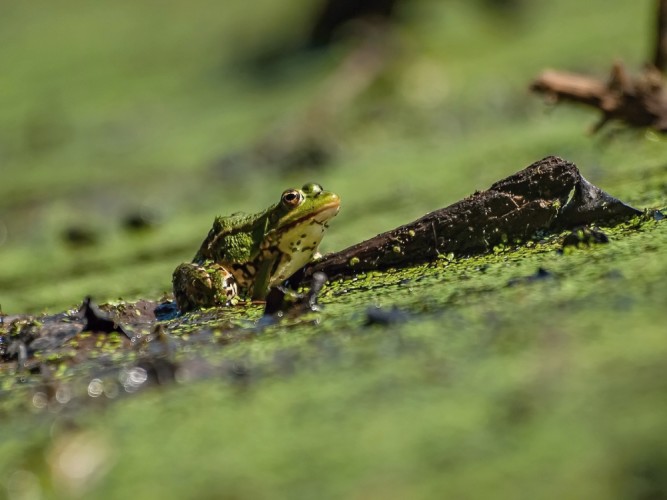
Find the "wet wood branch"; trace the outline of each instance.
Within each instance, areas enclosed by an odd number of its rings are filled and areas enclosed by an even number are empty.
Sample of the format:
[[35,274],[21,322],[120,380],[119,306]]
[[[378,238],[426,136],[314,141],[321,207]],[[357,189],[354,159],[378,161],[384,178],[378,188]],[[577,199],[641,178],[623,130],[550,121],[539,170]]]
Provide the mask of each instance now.
[[501,243],[530,238],[538,231],[555,231],[592,223],[613,223],[642,213],[604,192],[584,179],[575,165],[560,158],[551,156],[535,163],[513,175],[495,183],[488,190],[476,193],[445,208],[432,212],[417,220],[335,253],[326,256],[306,270],[306,277],[319,270],[333,278],[353,275],[360,272],[398,267],[405,267],[436,259],[444,254],[467,255],[488,252]]

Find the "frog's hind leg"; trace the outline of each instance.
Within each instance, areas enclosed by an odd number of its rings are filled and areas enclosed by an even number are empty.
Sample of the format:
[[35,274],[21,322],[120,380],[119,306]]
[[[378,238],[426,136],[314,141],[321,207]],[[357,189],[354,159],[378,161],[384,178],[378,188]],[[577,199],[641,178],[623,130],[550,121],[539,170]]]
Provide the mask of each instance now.
[[179,309],[183,312],[203,308],[228,305],[238,293],[236,282],[232,274],[222,266],[213,262],[207,261],[201,265],[194,263],[185,263],[178,266],[173,274],[173,288],[175,299]]

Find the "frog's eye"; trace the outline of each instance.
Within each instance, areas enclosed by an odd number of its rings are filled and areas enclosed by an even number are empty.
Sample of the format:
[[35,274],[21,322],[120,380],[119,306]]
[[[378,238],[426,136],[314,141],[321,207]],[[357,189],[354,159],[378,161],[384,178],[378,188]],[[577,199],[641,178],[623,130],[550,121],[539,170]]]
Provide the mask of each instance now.
[[323,191],[323,190],[322,186],[316,183],[306,183],[302,188],[302,190],[305,194],[310,195],[317,195]]
[[299,190],[292,189],[284,191],[281,197],[281,203],[285,206],[289,208],[298,206],[302,202],[303,196]]

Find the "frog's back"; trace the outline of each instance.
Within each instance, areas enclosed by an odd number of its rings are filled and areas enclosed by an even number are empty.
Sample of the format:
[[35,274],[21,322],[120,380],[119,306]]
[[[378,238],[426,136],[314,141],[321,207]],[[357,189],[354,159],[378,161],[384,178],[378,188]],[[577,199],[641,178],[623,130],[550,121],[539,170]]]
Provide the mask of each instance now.
[[193,261],[199,263],[210,260],[220,263],[241,263],[250,261],[256,252],[266,226],[266,217],[264,213],[258,214],[247,214],[240,211],[229,216],[219,216],[215,218],[213,225],[206,238],[203,242]]

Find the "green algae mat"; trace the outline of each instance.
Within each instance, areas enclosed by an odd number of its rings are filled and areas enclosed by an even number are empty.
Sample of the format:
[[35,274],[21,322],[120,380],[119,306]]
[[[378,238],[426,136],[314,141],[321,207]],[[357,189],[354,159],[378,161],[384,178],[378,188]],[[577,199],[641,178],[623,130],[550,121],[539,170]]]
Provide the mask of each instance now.
[[[667,494],[667,263],[665,259],[667,191],[666,140],[647,131],[590,138],[583,130],[595,117],[576,109],[546,109],[525,92],[530,79],[547,65],[603,73],[615,56],[638,68],[647,43],[651,6],[612,2],[537,2],[498,12],[483,2],[420,2],[400,21],[401,50],[317,139],[335,142],[327,161],[253,169],[258,141],[300,120],[348,60],[343,46],[321,57],[295,56],[270,77],[249,72],[242,61],[302,29],[304,2],[261,3],[267,18],[254,18],[252,30],[242,28],[248,16],[240,2],[230,2],[223,16],[215,3],[202,0],[183,6],[156,6],[148,2],[118,2],[112,7],[71,0],[59,4],[10,2],[2,19],[0,53],[14,70],[2,75],[0,130],[0,302],[3,312],[0,375],[0,498],[48,498],[664,498]],[[169,299],[171,272],[193,255],[217,214],[265,209],[285,189],[312,180],[341,195],[341,210],[324,237],[323,252],[340,250],[449,205],[551,153],[575,162],[587,180],[643,212],[614,225],[599,224],[575,231],[540,231],[520,240],[507,240],[478,255],[442,254],[423,264],[332,279],[318,295],[319,311],[288,311],[279,319],[263,318],[263,305],[208,309],[179,316],[167,310],[155,321],[154,306]],[[77,310],[86,295],[124,326],[108,333],[82,332]],[[38,357],[9,340],[49,324],[49,318],[61,324],[42,340]]]

